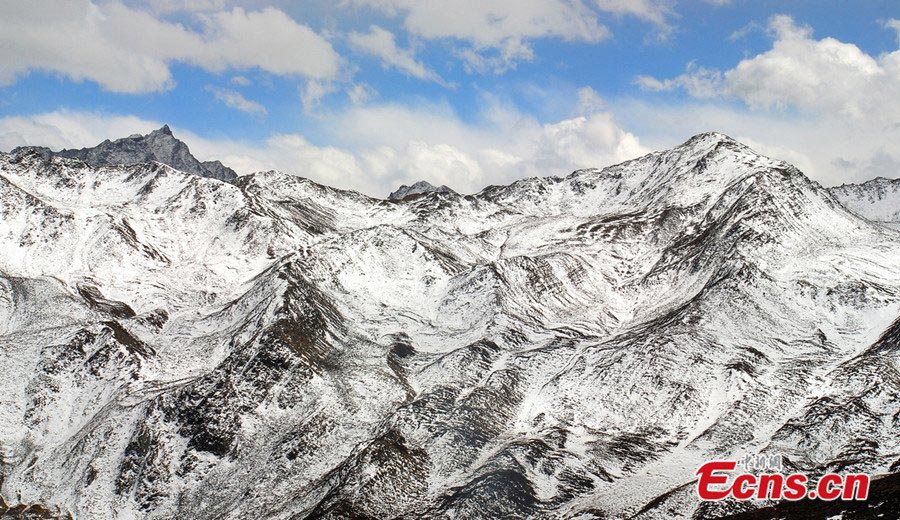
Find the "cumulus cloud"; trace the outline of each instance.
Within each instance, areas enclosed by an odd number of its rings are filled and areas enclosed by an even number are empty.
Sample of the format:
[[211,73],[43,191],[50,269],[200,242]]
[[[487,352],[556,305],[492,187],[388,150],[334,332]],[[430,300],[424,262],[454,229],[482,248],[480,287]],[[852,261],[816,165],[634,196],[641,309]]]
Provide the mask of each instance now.
[[[681,137],[688,126],[696,130],[715,129],[732,133],[765,152],[794,163],[808,174],[826,185],[862,181],[877,175],[884,175],[896,165],[895,157],[900,128],[900,50],[873,56],[854,45],[829,37],[815,38],[811,28],[797,23],[789,16],[779,15],[770,19],[766,29],[773,41],[771,49],[739,61],[733,68],[723,71],[708,69],[689,63],[684,74],[666,80],[642,75],[634,81],[644,89],[660,91],[682,89],[695,98],[709,100],[709,105],[648,107],[633,103],[630,120],[645,138],[663,128]],[[727,102],[739,101],[745,108],[737,108]],[[900,176],[899,170],[890,176]]]
[[444,83],[443,79],[437,74],[415,58],[415,52],[411,49],[404,49],[397,46],[393,33],[373,24],[366,33],[352,32],[348,35],[349,42],[353,47],[362,52],[379,58],[385,67],[391,66],[409,75],[419,79]]
[[648,151],[634,135],[622,129],[609,112],[596,112],[551,123],[543,123],[517,110],[492,101],[476,121],[464,122],[445,104],[426,104],[415,106],[388,104],[355,107],[327,115],[328,126],[319,129],[320,135],[353,154],[366,173],[355,180],[357,188],[369,193],[382,195],[400,183],[408,184],[423,179],[433,183],[446,184],[462,192],[474,192],[489,184],[505,183],[527,176],[565,174],[579,168],[608,165],[638,156]]
[[[648,151],[634,135],[622,129],[610,113],[597,111],[551,123],[542,123],[530,116],[501,105],[489,107],[478,122],[464,122],[446,105],[410,106],[384,104],[371,106],[356,106],[328,115],[315,133],[334,144],[328,145],[315,144],[300,134],[276,133],[259,143],[205,138],[175,126],[174,131],[201,160],[217,159],[241,173],[277,169],[338,187],[353,189],[375,196],[384,196],[400,184],[423,180],[448,185],[462,192],[475,192],[489,184],[506,183],[525,176],[563,174],[579,168],[604,166],[639,156]],[[163,123],[133,117],[66,111],[57,111],[32,116],[0,118],[0,148],[8,149],[21,144],[48,145],[52,148],[92,146],[107,138],[149,132]]]
[[452,2],[408,0],[350,0],[352,4],[365,5],[379,10],[390,16],[402,17],[404,27],[410,34],[427,39],[455,39],[469,44],[459,52],[473,70],[503,70],[512,66],[516,60],[528,59],[533,55],[528,41],[544,38],[557,38],[568,41],[598,42],[610,36],[609,30],[598,21],[597,13],[580,0],[461,0]]
[[[154,14],[116,2],[96,4],[88,0],[66,2],[39,1],[7,4],[0,22],[0,83],[9,83],[33,70],[53,72],[77,81],[90,80],[113,92],[137,93],[167,90],[175,84],[169,66],[174,62],[188,63],[216,73],[231,69],[259,68],[277,75],[293,75],[320,79],[334,77],[340,68],[340,58],[329,42],[308,27],[296,22],[280,10],[268,8],[258,11],[249,11],[236,7],[229,11],[202,12],[196,15],[198,30],[157,18]],[[272,49],[291,49],[296,52],[272,52]]]
[[857,119],[896,121],[900,114],[900,50],[872,57],[855,45],[832,38],[814,39],[811,27],[796,24],[789,15],[777,15],[770,20],[768,30],[774,41],[771,50],[742,60],[733,68],[724,72],[688,64],[686,72],[676,78],[660,80],[649,76],[639,76],[635,81],[646,90],[661,90],[684,89],[693,96],[704,98],[719,96],[738,99],[754,110],[775,110],[794,109],[813,114],[837,113]]
[[466,71],[481,73],[489,72],[500,73],[516,68],[517,64],[534,58],[532,43],[540,39],[558,39],[570,42],[597,43],[610,37],[612,31],[600,21],[603,16],[633,17],[651,24],[656,28],[656,35],[664,40],[672,31],[671,19],[676,17],[673,0],[458,0],[451,2],[431,0],[348,0],[347,4],[373,8],[391,17],[401,18],[404,29],[412,36],[429,40],[453,40],[461,44],[455,50],[456,57],[462,60]]
[[737,97],[751,107],[764,109],[793,107],[812,112],[836,111],[855,118],[870,117],[888,110],[894,119],[900,112],[900,51],[876,57],[870,56],[853,44],[841,42],[833,38],[813,39],[810,27],[796,25],[789,16],[781,15],[773,18],[769,27],[775,38],[773,48],[765,53],[743,60],[734,68],[725,73],[725,86],[727,94]]

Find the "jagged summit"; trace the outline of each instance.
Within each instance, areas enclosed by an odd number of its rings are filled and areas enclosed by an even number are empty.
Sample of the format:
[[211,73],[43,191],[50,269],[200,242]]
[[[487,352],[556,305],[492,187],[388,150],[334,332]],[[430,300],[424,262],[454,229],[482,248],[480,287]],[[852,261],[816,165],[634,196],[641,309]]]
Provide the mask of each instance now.
[[76,149],[66,149],[55,152],[43,147],[18,147],[12,153],[20,153],[27,149],[39,151],[44,157],[55,156],[80,159],[92,166],[109,166],[137,164],[155,161],[165,164],[179,170],[196,175],[231,182],[237,177],[235,172],[218,161],[201,162],[194,157],[185,143],[175,137],[167,124],[145,135],[137,134],[111,141],[107,139],[95,147]]
[[455,191],[444,185],[439,186],[435,186],[426,181],[422,180],[415,183],[410,186],[406,185],[402,185],[388,196],[388,200],[395,201],[400,201],[415,196],[430,193],[455,193]]

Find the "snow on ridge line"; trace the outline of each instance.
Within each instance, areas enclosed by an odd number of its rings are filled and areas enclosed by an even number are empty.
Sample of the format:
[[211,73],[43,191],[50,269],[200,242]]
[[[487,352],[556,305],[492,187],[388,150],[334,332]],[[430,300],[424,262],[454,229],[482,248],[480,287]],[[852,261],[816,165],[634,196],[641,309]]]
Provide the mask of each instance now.
[[[670,508],[688,516],[698,511],[688,496],[659,494],[693,477],[685,455],[727,456],[760,449],[785,424],[800,424],[811,469],[832,463],[828,453],[851,453],[854,467],[875,471],[894,453],[892,432],[843,419],[839,436],[805,420],[823,411],[806,405],[822,394],[855,396],[858,382],[826,377],[900,315],[900,239],[844,212],[801,174],[717,134],[700,134],[687,145],[600,170],[584,170],[563,179],[532,178],[463,198],[429,195],[393,204],[274,172],[242,177],[232,185],[169,171],[143,180],[141,167],[88,168],[61,160],[28,168],[0,160],[0,176],[55,201],[68,195],[71,211],[60,218],[19,200],[0,221],[0,271],[28,281],[0,277],[0,319],[7,320],[0,342],[0,391],[16,398],[2,401],[3,500],[42,503],[86,517],[107,518],[119,510],[148,518],[350,515],[365,517],[540,517],[601,510],[632,514],[646,505],[664,517]],[[880,418],[896,413],[889,379],[866,403]],[[139,364],[126,347],[138,341],[153,348]],[[854,453],[845,440],[862,439],[873,448]],[[798,445],[783,432],[780,447]]]

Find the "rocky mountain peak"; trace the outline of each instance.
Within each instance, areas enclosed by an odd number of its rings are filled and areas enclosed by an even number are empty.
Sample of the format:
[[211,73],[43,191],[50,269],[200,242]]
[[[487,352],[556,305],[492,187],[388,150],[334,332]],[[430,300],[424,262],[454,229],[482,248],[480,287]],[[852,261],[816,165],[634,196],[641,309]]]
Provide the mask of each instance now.
[[435,186],[426,181],[422,180],[410,185],[402,185],[388,196],[388,200],[395,201],[400,201],[415,196],[430,193],[445,193],[443,194],[456,193],[451,189],[445,185]]
[[[194,175],[230,182],[237,177],[236,172],[217,161],[202,162],[192,155],[187,145],[175,137],[168,125],[164,125],[146,135],[136,134],[111,141],[107,139],[96,146],[78,149],[65,149],[55,152],[45,148],[40,149],[42,154],[48,158],[54,156],[79,159],[94,167],[138,164],[155,161]],[[19,147],[12,152],[19,153],[35,147]]]

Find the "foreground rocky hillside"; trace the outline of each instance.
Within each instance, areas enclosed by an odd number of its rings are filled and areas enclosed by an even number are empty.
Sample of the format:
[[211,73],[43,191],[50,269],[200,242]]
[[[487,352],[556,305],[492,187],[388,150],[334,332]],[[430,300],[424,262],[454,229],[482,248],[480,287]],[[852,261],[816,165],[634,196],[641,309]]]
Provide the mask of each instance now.
[[769,159],[720,134],[702,134],[673,149],[600,170],[580,170],[564,178],[530,178],[470,195],[431,189],[386,202],[273,171],[239,177],[230,183],[182,172],[160,163],[98,167],[31,148],[0,157],[0,494],[7,505],[35,506],[53,515],[83,518],[613,518],[724,517],[766,504],[699,504],[692,485],[696,468],[707,459],[781,453],[791,467],[814,474],[836,469],[886,474],[898,472],[900,396],[900,234],[847,210],[833,195],[786,163]]

